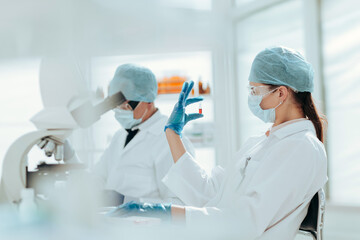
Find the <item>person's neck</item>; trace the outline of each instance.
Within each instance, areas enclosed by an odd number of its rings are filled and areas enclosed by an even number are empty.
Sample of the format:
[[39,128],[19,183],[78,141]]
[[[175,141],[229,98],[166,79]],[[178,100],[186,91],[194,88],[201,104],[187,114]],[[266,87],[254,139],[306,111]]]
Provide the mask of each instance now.
[[279,115],[277,115],[276,119],[272,127],[274,127],[286,122],[297,119],[305,118],[305,116],[301,110],[299,109],[289,108],[291,109],[283,109],[285,110],[281,112],[284,114],[279,113]]
[[143,118],[143,121],[141,122],[144,122],[155,114],[158,110],[154,105]]

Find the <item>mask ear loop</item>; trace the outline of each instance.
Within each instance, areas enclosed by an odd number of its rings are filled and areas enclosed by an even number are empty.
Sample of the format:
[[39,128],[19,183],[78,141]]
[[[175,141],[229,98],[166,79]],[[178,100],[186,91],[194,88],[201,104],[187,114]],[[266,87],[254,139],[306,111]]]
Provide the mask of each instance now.
[[142,116],[141,118],[143,119],[146,114],[147,114],[148,110],[148,108],[146,108],[146,110]]
[[[148,108],[146,108],[146,110],[142,116],[140,116],[142,117],[138,119],[143,119],[147,112],[148,112]],[[134,111],[133,109],[133,113],[134,115]],[[138,106],[140,103],[139,101],[139,103]],[[134,116],[133,117],[135,120]],[[132,128],[132,130],[133,130],[133,129]]]
[[283,101],[279,101],[281,102],[273,109],[275,109],[283,103]]
[[[273,109],[275,109],[283,103],[283,101],[279,101],[281,102]],[[277,88],[272,90],[273,91],[278,90],[280,87]]]

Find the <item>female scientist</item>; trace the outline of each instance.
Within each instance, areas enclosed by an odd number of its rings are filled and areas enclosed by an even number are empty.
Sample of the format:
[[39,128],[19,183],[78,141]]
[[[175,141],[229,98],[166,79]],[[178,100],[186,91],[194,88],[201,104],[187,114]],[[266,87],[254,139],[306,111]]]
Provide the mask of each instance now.
[[324,119],[320,117],[312,98],[313,85],[313,69],[300,53],[284,47],[274,47],[262,51],[258,54],[253,62],[249,78],[249,89],[248,104],[252,113],[265,122],[271,122],[275,124],[262,136],[250,138],[242,147],[225,169],[217,166],[209,176],[194,160],[191,155],[187,153],[182,142],[181,133],[184,126],[188,121],[203,117],[199,114],[185,114],[185,107],[189,104],[200,101],[201,98],[187,99],[193,86],[192,82],[184,84],[183,89],[165,128],[166,134],[175,164],[171,168],[163,180],[166,186],[188,206],[131,204],[123,206],[124,210],[141,209],[145,212],[162,213],[170,217],[183,218],[187,224],[203,223],[209,219],[216,219],[221,222],[228,220],[238,224],[239,239],[294,239],[300,225],[306,214],[311,199],[318,190],[323,187],[327,180],[327,161],[324,146]]

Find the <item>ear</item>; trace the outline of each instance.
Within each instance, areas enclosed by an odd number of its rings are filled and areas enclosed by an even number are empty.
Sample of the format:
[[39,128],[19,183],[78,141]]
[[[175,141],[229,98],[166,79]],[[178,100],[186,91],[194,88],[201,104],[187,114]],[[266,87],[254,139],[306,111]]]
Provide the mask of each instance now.
[[280,88],[279,86],[279,96],[282,100],[283,101],[286,99],[289,93],[289,91],[285,86],[281,86]]

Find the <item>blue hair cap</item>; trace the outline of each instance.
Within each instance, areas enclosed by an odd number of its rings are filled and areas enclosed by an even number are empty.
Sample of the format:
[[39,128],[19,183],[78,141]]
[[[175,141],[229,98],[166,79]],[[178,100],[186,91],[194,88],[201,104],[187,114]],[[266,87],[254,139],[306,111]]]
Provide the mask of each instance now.
[[314,71],[310,63],[306,61],[304,57],[298,52],[292,49],[284,47],[274,47],[270,48],[267,48],[259,53],[257,55],[253,61],[248,81],[257,83],[268,84],[279,86],[287,86],[298,92],[313,92],[314,88]]
[[158,89],[157,82],[155,76],[151,70],[147,68],[133,64],[123,64],[117,68],[113,78],[110,83],[109,88],[109,96],[110,96],[120,91],[124,94],[125,98],[130,101],[152,102],[156,99]]

